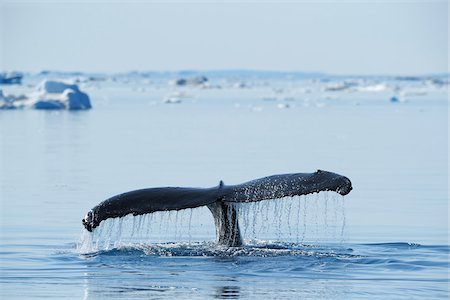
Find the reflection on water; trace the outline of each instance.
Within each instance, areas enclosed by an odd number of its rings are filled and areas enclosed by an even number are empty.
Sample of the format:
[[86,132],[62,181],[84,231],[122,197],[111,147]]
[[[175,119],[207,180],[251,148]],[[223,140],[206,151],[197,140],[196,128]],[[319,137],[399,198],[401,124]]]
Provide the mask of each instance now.
[[[76,261],[85,270],[83,278],[84,299],[93,299],[106,297],[123,297],[140,299],[149,297],[202,299],[212,297],[219,299],[229,299],[263,297],[319,299],[358,298],[360,289],[385,299],[396,295],[402,298],[405,289],[419,282],[422,288],[409,292],[408,296],[426,297],[429,288],[434,288],[434,296],[444,296],[448,291],[447,271],[450,265],[447,259],[450,252],[450,246],[431,246],[403,243],[369,244],[344,244],[312,245],[258,241],[259,243],[231,249],[218,248],[213,244],[196,243],[190,244],[169,243],[158,245],[131,245],[84,255],[77,254],[74,250],[60,255]],[[389,289],[382,289],[385,285],[394,283]]]
[[215,298],[220,299],[239,299],[240,297],[240,287],[238,286],[222,286],[224,287],[220,287],[216,288],[216,291]]

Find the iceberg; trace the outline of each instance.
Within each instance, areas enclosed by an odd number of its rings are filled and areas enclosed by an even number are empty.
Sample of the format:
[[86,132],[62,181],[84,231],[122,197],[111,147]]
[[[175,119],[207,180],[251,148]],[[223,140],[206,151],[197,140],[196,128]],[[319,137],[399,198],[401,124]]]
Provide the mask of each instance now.
[[37,87],[36,92],[31,97],[31,106],[36,109],[57,109],[80,110],[84,110],[92,108],[89,97],[86,93],[81,92],[77,84],[71,84],[59,81],[44,80]]
[[15,72],[11,72],[13,73],[0,73],[0,84],[19,84],[20,86],[23,76],[21,73]]
[[50,110],[58,109],[77,110],[86,110],[92,108],[89,97],[86,93],[82,92],[76,84],[71,84],[60,81],[44,80],[36,87],[35,91],[27,95],[16,96],[10,95],[6,96],[0,91],[0,109],[5,109],[28,108]]

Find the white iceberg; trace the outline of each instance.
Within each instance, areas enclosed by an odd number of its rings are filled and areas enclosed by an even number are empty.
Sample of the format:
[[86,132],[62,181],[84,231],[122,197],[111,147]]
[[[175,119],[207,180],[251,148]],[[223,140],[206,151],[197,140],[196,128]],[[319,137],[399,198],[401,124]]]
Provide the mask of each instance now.
[[79,110],[83,110],[92,108],[89,96],[81,91],[76,84],[71,84],[60,81],[44,80],[37,87],[35,92],[27,95],[16,96],[10,95],[6,96],[0,93],[0,109],[30,108],[39,109],[58,109]]
[[30,108],[39,109],[57,109],[80,110],[84,110],[92,108],[89,97],[86,93],[80,91],[78,86],[75,84],[71,84],[60,81],[43,80],[36,88],[35,92],[27,95],[16,96],[10,95],[6,96],[0,93],[0,109]]
[[56,81],[45,80],[37,86],[36,92],[30,95],[29,106],[38,109],[58,109],[79,110],[83,110],[92,108],[89,97],[86,93],[81,92],[76,84],[72,84]]

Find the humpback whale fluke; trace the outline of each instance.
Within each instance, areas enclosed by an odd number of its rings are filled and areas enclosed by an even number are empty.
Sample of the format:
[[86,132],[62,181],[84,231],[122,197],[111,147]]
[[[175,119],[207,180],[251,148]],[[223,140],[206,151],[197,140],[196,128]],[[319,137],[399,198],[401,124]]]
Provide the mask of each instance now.
[[298,173],[268,176],[241,184],[227,186],[221,181],[218,186],[210,188],[189,188],[173,187],[151,188],[132,191],[114,196],[102,202],[89,211],[82,221],[85,228],[90,231],[99,226],[102,221],[111,218],[122,217],[129,214],[138,215],[160,211],[179,210],[189,208],[194,208],[206,205],[212,213],[215,222],[218,244],[230,246],[241,246],[242,242],[236,210],[234,204],[310,194],[322,191],[333,191],[345,196],[352,190],[352,183],[347,177],[327,171],[319,170],[313,173]]

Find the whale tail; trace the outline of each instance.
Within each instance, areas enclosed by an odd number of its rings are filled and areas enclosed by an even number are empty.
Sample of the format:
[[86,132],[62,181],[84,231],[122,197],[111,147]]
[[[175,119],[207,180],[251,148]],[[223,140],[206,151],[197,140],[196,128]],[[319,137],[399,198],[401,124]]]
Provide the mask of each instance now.
[[112,197],[102,202],[89,211],[82,222],[87,231],[93,231],[103,220],[125,216],[129,214],[138,215],[162,211],[177,210],[207,206],[213,215],[215,223],[217,240],[218,244],[229,246],[242,246],[242,240],[235,204],[302,195],[324,191],[334,191],[342,195],[348,194],[352,189],[351,181],[346,177],[335,173],[319,170],[313,173],[300,173],[277,175],[262,178],[237,185],[226,186],[221,180],[217,187],[209,188],[185,188],[175,187],[153,188],[138,190],[125,193]]

